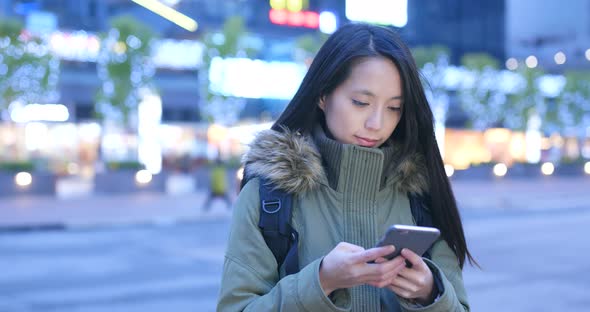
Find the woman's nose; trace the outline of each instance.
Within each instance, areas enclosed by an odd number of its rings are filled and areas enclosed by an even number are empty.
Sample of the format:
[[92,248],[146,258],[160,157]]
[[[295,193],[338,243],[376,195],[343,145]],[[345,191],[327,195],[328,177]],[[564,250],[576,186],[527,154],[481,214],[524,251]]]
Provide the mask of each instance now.
[[383,125],[383,115],[379,110],[375,110],[369,115],[365,123],[365,127],[370,130],[380,130]]

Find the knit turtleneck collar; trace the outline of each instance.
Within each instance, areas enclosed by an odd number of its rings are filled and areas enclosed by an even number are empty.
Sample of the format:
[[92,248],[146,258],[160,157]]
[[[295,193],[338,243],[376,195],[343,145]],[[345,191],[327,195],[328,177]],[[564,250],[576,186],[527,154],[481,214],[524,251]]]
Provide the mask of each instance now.
[[[353,169],[346,165],[343,166],[343,159],[349,159],[354,153],[354,157],[362,156],[363,162],[356,162],[354,166],[367,166],[366,172],[373,172],[375,176],[369,179],[374,181],[376,189],[379,190],[383,188],[391,172],[392,164],[400,156],[397,149],[391,142],[387,142],[379,148],[370,148],[347,144],[340,143],[332,138],[327,129],[325,130],[323,126],[318,125],[314,128],[312,136],[315,144],[322,157],[322,163],[324,167],[330,187],[336,190],[341,190],[344,188],[339,183],[344,175],[342,170]],[[351,171],[356,171],[361,168],[357,168]],[[364,172],[360,169],[359,173]],[[368,186],[373,183],[368,183]]]

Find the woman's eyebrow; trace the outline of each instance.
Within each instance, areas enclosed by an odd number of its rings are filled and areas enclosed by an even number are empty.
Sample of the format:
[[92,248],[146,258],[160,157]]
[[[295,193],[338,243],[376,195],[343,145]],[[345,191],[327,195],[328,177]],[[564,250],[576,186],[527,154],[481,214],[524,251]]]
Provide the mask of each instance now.
[[[364,89],[359,89],[361,90],[357,90],[353,91],[353,93],[357,93],[369,96],[370,97],[375,97],[375,93],[374,95],[371,91]],[[399,96],[394,96],[389,99],[391,100],[403,100],[403,98],[400,94]]]

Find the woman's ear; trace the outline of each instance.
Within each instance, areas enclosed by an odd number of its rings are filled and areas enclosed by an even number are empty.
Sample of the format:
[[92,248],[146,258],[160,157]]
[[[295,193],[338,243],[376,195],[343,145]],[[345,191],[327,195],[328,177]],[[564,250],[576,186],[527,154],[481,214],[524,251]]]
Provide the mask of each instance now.
[[324,96],[320,96],[318,103],[319,108],[323,111],[325,111],[325,97],[326,99],[325,94]]

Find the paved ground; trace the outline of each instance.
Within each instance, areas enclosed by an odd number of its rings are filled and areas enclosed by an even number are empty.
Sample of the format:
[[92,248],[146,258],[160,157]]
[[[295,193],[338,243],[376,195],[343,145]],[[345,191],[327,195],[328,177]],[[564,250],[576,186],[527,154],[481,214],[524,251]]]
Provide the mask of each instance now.
[[[45,198],[0,200],[0,312],[43,311],[126,311],[214,311],[229,223],[229,214],[221,202],[215,203],[212,211],[203,212],[200,208],[205,199],[204,192],[188,196],[166,197],[153,195],[106,197],[62,201]],[[545,179],[533,181],[456,181],[454,188],[460,203],[469,245],[484,270],[466,267],[464,276],[473,311],[587,311],[590,304],[590,268],[588,244],[590,217],[590,179]],[[43,230],[33,230],[26,224],[68,224],[66,228],[46,226]]]
[[207,191],[199,191],[193,194],[187,194],[176,196],[168,196],[163,194],[147,193],[140,193],[132,195],[96,196],[68,199],[60,199],[52,197],[16,198],[8,198],[0,199],[0,231],[33,229],[78,228],[124,226],[142,224],[172,224],[176,222],[196,221],[204,218],[227,217],[232,213],[225,207],[225,203],[220,200],[214,200],[212,211],[206,211],[202,208],[207,196]]
[[[0,198],[0,230],[28,227],[77,227],[161,223],[173,223],[179,220],[192,221],[213,216],[227,215],[223,202],[214,202],[214,206],[220,206],[212,212],[203,212],[202,206],[207,196],[206,190],[201,190],[194,193],[173,196],[149,193],[139,193],[135,195],[96,196],[67,199],[62,199],[51,197],[26,197]],[[461,180],[452,182],[459,205],[469,211],[496,209],[497,210],[540,210],[578,207],[590,202],[590,191],[590,177],[574,178],[561,178],[550,177],[534,180]]]

